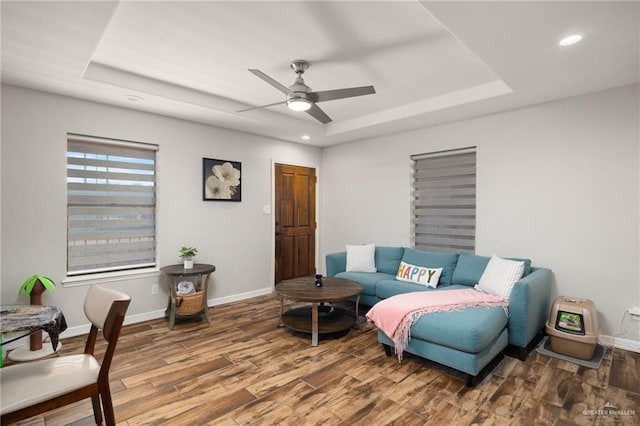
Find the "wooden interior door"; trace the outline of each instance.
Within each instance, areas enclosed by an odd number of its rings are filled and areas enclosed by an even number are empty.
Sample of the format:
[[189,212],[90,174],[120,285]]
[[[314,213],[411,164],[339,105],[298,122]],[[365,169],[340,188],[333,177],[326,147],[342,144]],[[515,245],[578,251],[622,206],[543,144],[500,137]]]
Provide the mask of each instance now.
[[275,164],[275,173],[275,282],[276,286],[282,280],[315,274],[315,246],[316,222],[315,212],[316,186],[317,181],[315,169],[291,165]]

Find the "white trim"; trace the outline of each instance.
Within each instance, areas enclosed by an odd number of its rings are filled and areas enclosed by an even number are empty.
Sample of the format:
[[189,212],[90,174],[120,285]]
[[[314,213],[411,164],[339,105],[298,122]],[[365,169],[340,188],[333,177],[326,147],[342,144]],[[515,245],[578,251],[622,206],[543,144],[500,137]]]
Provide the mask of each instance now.
[[230,303],[247,299],[255,297],[267,295],[273,292],[273,287],[267,287],[261,289],[243,293],[212,299],[208,299],[208,306],[210,307]]
[[122,266],[121,269],[116,269],[115,271],[112,267],[108,267],[97,269],[92,269],[72,271],[67,271],[67,278],[71,278],[78,276],[90,276],[93,274],[101,274],[122,271],[126,273],[131,273],[131,271],[140,270],[146,271],[150,268],[157,268],[157,264],[154,262],[147,262],[149,263]]
[[62,280],[63,287],[73,287],[117,282],[124,281],[129,281],[135,279],[151,278],[160,276],[160,270],[156,267],[148,268],[136,270],[135,271],[129,270],[116,271],[105,273],[99,273],[87,275],[75,276],[68,276]]
[[640,353],[640,341],[622,338],[614,336],[604,335],[600,335],[598,341],[601,344],[608,347],[612,347]]

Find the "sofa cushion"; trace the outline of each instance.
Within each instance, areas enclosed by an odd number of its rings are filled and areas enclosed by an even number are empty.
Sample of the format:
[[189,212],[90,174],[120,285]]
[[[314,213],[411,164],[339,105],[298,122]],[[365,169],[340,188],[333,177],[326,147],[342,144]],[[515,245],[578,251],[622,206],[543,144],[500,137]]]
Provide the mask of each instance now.
[[432,268],[443,268],[443,270],[439,281],[440,285],[448,286],[452,284],[452,276],[458,260],[459,254],[455,253],[439,253],[422,251],[410,248],[405,248],[402,260],[407,263],[420,266]]
[[440,276],[442,272],[442,268],[430,268],[413,265],[403,262],[401,262],[396,275],[396,279],[400,281],[410,282],[423,285],[434,288],[436,288],[438,284]]
[[[479,283],[481,277],[490,259],[490,257],[471,254],[460,254],[453,275],[452,283],[469,286],[474,286]],[[531,272],[531,260],[529,259],[510,258],[508,259],[524,262],[524,272],[523,277],[527,275]]]
[[490,259],[489,257],[469,254],[460,254],[456,267],[453,273],[453,283],[468,286],[475,286],[479,281]]
[[382,280],[377,283],[376,288],[376,296],[382,299],[386,299],[390,297],[395,295],[400,294],[411,292],[422,291],[430,291],[434,289],[425,286],[413,283],[399,281],[392,278],[393,279]]
[[365,245],[346,245],[346,272],[376,272],[375,257],[375,244],[367,244]]
[[378,272],[381,272],[395,275],[402,259],[404,252],[404,247],[376,247],[375,254],[375,264]]
[[477,353],[481,351],[495,339],[507,326],[508,319],[502,307],[487,308],[483,307],[470,307],[459,311],[441,312],[423,315],[411,328],[411,338],[424,340],[471,353]]
[[341,272],[335,275],[337,278],[341,278],[355,281],[363,287],[362,294],[367,295],[376,296],[376,286],[379,281],[393,279],[394,275],[377,272],[373,273],[353,272]]

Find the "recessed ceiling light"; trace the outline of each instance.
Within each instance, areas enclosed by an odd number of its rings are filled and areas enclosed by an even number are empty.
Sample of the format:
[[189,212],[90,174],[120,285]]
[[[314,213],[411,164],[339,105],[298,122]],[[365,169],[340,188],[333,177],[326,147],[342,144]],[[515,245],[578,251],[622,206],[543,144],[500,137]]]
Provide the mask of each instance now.
[[302,135],[301,138],[301,139],[306,140],[310,140],[311,138],[310,136],[305,134],[306,135]]
[[574,35],[567,36],[560,40],[559,45],[560,46],[569,46],[574,44],[577,43],[582,40],[583,36],[578,34],[574,34]]
[[135,102],[142,101],[143,99],[142,97],[135,95],[134,95],[129,94],[124,96],[126,100],[133,102]]

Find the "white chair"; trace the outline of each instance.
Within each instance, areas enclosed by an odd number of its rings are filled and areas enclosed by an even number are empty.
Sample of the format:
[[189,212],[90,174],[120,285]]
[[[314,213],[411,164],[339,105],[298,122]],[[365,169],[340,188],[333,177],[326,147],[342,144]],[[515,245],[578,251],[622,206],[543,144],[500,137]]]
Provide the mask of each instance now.
[[[109,385],[109,370],[126,312],[130,302],[130,296],[124,293],[98,286],[92,286],[88,292],[84,304],[84,311],[91,324],[90,330],[83,354],[65,356],[9,366],[0,369],[0,388],[1,392],[0,411],[2,425],[12,423],[91,397],[96,424],[101,424],[103,419],[101,407],[102,403],[106,425],[115,425],[115,418]],[[108,344],[101,364],[93,355],[99,329]]]

